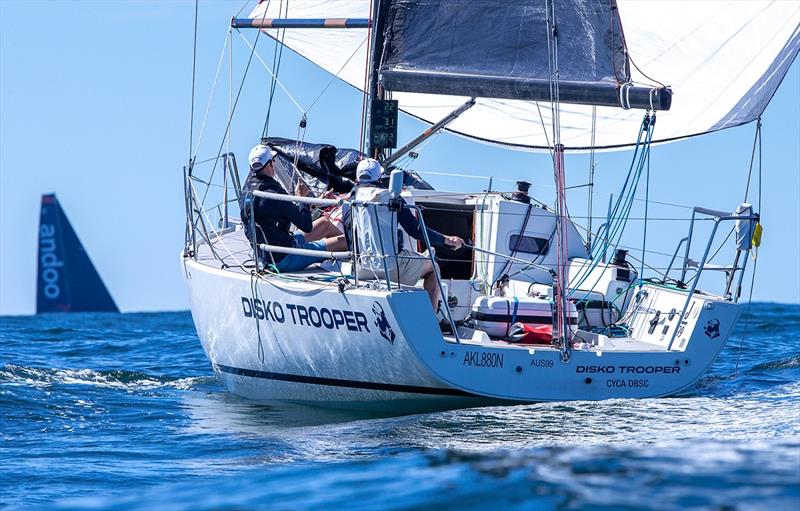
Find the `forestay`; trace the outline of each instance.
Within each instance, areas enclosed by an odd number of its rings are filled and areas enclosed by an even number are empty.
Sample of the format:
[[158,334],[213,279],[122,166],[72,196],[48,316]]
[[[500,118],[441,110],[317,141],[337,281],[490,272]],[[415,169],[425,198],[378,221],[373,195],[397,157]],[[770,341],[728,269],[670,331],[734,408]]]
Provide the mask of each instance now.
[[[660,113],[657,143],[718,130],[752,121],[762,113],[800,49],[800,2],[734,1],[701,0],[692,2],[618,0],[618,8],[626,45],[633,64],[630,68],[630,78],[637,85],[654,86],[657,80],[672,88],[674,96],[671,110]],[[549,145],[543,126],[550,126],[548,104],[517,100],[480,98],[476,106],[446,128],[455,133],[489,142],[519,148],[543,148]],[[281,34],[286,46],[355,87],[364,89],[367,31],[350,29],[305,30],[295,29]],[[293,0],[288,4],[274,0],[260,3],[250,17],[331,18],[368,18],[370,13],[370,0]],[[641,121],[641,111],[597,106],[596,147],[606,149],[630,145]],[[403,111],[428,122],[435,122],[468,99],[461,96],[394,92]],[[591,144],[592,106],[563,104],[561,108],[561,140],[567,149],[588,148]],[[562,75],[569,76],[569,71],[562,69]]]

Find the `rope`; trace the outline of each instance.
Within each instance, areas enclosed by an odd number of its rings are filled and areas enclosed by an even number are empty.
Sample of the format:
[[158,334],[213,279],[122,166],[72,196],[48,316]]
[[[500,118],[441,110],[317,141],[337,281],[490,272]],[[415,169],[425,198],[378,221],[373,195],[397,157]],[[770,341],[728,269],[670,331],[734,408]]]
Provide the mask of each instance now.
[[[603,235],[597,235],[602,241],[591,253],[589,259],[582,264],[577,273],[575,279],[577,283],[570,286],[573,290],[571,294],[580,288],[600,261],[600,255],[605,254],[610,246],[619,244],[627,222],[639,179],[641,175],[652,137],[653,131],[653,126],[648,112],[641,123],[631,164],[622,187],[621,193],[613,207],[610,216],[613,221],[603,227]],[[625,196],[626,190],[629,195]]]
[[746,312],[746,319],[742,336],[739,345],[737,353],[734,376],[738,375],[741,355],[744,341],[748,333],[751,316],[750,315],[750,311],[752,303],[752,298],[754,286],[757,264],[758,260],[754,260],[753,270],[751,276],[751,281],[748,300],[748,304]]
[[[648,146],[647,155],[646,173],[645,200],[645,206],[643,232],[642,253],[642,264],[641,268],[640,279],[644,277],[644,261],[646,254],[647,228],[648,209],[649,203],[648,201],[649,197],[650,169],[650,152]],[[655,124],[655,113],[654,111],[651,121],[651,126]]]
[[[255,322],[257,333],[257,343],[258,341],[257,355],[262,365],[265,359],[260,327],[260,322],[254,309],[252,316]],[[250,283],[252,304],[252,308],[255,309],[255,304],[258,299],[258,289],[257,282],[258,274],[254,271],[250,271]]]

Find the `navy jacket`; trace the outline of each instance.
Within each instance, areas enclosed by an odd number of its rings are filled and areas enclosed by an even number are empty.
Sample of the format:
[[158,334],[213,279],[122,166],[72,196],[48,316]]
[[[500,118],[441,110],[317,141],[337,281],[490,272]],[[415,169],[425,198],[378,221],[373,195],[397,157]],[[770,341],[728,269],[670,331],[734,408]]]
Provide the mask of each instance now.
[[[303,205],[298,206],[290,202],[254,197],[253,210],[256,227],[256,242],[287,247],[292,246],[293,236],[290,230],[291,223],[308,234],[312,229],[312,218],[310,210],[307,206]],[[251,171],[244,184],[242,198],[250,191],[264,191],[282,194],[287,194],[279,182],[272,177],[260,175]],[[252,242],[250,230],[250,211],[241,203],[240,217],[243,221],[246,235]],[[276,262],[282,259],[285,254],[273,253],[273,257]]]

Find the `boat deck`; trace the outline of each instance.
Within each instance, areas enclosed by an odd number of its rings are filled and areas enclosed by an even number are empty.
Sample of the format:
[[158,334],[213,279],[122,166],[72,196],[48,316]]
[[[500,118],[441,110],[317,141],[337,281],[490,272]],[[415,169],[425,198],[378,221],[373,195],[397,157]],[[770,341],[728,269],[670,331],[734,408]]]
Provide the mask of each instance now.
[[[198,240],[196,259],[198,263],[215,268],[221,268],[238,273],[248,275],[255,269],[255,263],[252,257],[252,247],[250,242],[246,237],[243,229],[237,224],[227,229],[219,231],[218,235],[211,234],[211,244]],[[303,270],[293,272],[290,274],[311,279],[322,279],[326,280],[338,277],[342,275],[338,268],[337,263],[326,261],[318,264],[314,264]]]

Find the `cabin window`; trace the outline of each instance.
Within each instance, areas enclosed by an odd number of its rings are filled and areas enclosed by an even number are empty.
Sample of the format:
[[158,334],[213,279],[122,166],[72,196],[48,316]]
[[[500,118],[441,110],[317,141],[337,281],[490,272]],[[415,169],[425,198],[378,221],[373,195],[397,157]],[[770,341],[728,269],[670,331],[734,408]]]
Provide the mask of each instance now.
[[508,250],[512,252],[515,250],[519,252],[531,254],[542,254],[547,252],[549,247],[549,239],[527,236],[511,235],[509,243]]

